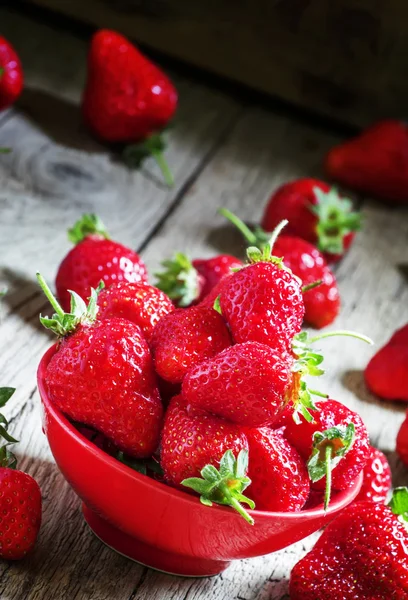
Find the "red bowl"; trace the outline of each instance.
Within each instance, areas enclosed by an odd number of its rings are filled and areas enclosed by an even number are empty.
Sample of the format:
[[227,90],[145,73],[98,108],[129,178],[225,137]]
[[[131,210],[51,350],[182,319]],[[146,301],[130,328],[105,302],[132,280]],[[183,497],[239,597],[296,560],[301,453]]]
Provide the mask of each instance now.
[[63,475],[83,502],[83,513],[86,521],[95,534],[106,544],[120,553],[147,566],[174,574],[189,576],[206,576],[218,574],[226,568],[231,560],[260,556],[282,549],[302,539],[326,525],[355,498],[361,487],[362,475],[351,489],[334,495],[326,513],[321,506],[295,513],[280,513],[251,510],[255,523],[252,527],[231,508],[218,506],[206,507],[197,498],[138,473],[104,452],[83,436],[49,400],[44,383],[45,370],[55,350],[55,346],[48,350],[42,359],[38,371],[38,384],[43,406],[43,427],[56,462]]

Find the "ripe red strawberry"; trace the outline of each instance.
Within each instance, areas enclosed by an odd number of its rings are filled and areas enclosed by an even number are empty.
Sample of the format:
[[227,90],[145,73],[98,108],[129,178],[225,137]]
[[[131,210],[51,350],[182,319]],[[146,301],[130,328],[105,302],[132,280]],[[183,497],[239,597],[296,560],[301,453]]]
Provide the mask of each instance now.
[[142,146],[136,150],[139,160],[150,153],[155,156],[169,185],[173,180],[162,154],[164,148],[162,139],[156,134],[167,126],[177,107],[177,92],[167,76],[122,35],[111,30],[99,30],[92,38],[88,59],[88,75],[82,101],[82,110],[85,122],[97,137],[108,142],[139,142],[146,140]]
[[272,232],[282,220],[288,220],[289,224],[286,230],[287,234],[295,237],[299,237],[315,245],[324,255],[328,261],[339,260],[352,243],[355,233],[360,227],[360,216],[352,210],[352,204],[350,200],[340,197],[338,193],[326,183],[315,179],[300,179],[284,184],[274,193],[269,200],[260,226],[267,232]]
[[315,489],[326,489],[326,506],[330,497],[330,489],[341,490],[348,488],[364,468],[370,457],[371,450],[367,431],[359,415],[335,400],[321,400],[316,402],[312,422],[304,420],[296,424],[287,412],[281,422],[285,427],[285,436],[293,447],[297,449],[303,459],[308,461],[308,470]]
[[102,319],[115,317],[127,319],[139,326],[142,331],[147,342],[149,343],[154,328],[161,318],[174,310],[174,305],[165,293],[155,287],[142,283],[131,283],[123,281],[112,285],[107,289],[103,289],[98,296],[98,304],[99,308],[98,319]]
[[0,111],[5,109],[13,104],[19,96],[23,87],[23,72],[21,63],[17,53],[9,42],[4,37],[0,36]]
[[172,383],[180,383],[191,368],[212,357],[231,345],[230,335],[223,319],[216,311],[211,308],[199,306],[194,306],[186,309],[178,309],[162,318],[153,330],[151,346],[156,371],[161,378]]
[[352,139],[338,145],[330,150],[325,160],[325,170],[330,177],[360,192],[381,198],[390,203],[401,204],[408,203],[408,128],[406,122],[391,120],[385,120],[374,124]]
[[[215,502],[232,506],[252,524],[252,519],[239,503],[244,501],[253,509],[254,503],[241,494],[251,482],[246,476],[248,442],[242,428],[207,414],[203,411],[188,407],[185,399],[180,395],[173,398],[166,413],[161,442],[161,464],[166,482],[179,487],[186,486],[199,493],[204,504],[209,505]],[[199,479],[200,472],[204,479]]]
[[256,248],[249,248],[247,252],[250,264],[238,271],[228,278],[228,283],[222,291],[219,298],[219,303],[222,314],[229,326],[235,343],[240,343],[248,341],[256,341],[269,346],[278,352],[286,353],[290,351],[293,338],[300,330],[304,315],[304,308],[300,280],[288,269],[283,265],[282,260],[272,255],[272,249],[276,238],[281,230],[276,230],[269,243],[264,248],[262,252]]
[[372,358],[365,369],[365,380],[367,385],[371,392],[386,400],[393,400],[408,401],[408,324],[396,331],[386,345],[381,348]]
[[[42,512],[42,502],[40,488],[34,479],[26,473],[16,470],[17,462],[15,456],[9,451],[8,446],[17,442],[8,432],[8,422],[1,414],[0,436],[6,441],[0,448],[0,558],[7,560],[15,560],[23,558],[33,549],[40,529]],[[11,388],[0,388],[0,406],[3,407],[13,394],[15,390]]]
[[406,466],[408,467],[408,411],[406,417],[402,424],[398,433],[396,444],[397,453]]
[[180,253],[176,253],[173,259],[165,261],[161,264],[165,267],[165,271],[156,274],[158,280],[157,287],[165,292],[170,298],[174,300],[176,305],[180,307],[185,307],[199,303],[207,297],[208,295],[226,275],[230,275],[233,268],[239,268],[243,266],[241,261],[230,255],[219,255],[209,259],[196,259],[192,261],[184,254]]
[[390,466],[386,457],[381,451],[375,448],[371,447],[371,455],[367,463],[364,468],[364,480],[360,491],[355,501],[368,501],[384,503],[391,488],[392,479]]
[[40,317],[43,325],[61,337],[57,350],[47,366],[45,384],[51,401],[71,419],[92,427],[102,433],[122,451],[137,458],[149,457],[157,448],[163,411],[149,349],[138,326],[124,319],[114,318],[96,322],[97,306],[97,294],[93,289],[88,308],[78,295],[72,294],[71,314],[65,314],[52,295],[41,276],[38,276],[39,283],[56,312],[52,318]]
[[408,488],[397,488],[389,507],[378,503],[370,502],[354,503],[343,511],[325,530],[315,546],[292,570],[290,581],[290,600],[392,600],[405,600],[408,596],[408,562],[407,558],[408,538],[407,524],[408,518]]
[[137,253],[115,241],[111,240],[101,220],[96,215],[86,214],[68,232],[69,238],[75,245],[60,264],[56,279],[57,296],[64,310],[68,313],[70,305],[70,291],[74,291],[85,301],[89,298],[91,289],[96,288],[102,279],[106,287],[118,282],[127,281],[132,283],[147,282],[147,274],[145,265]]
[[258,510],[264,510],[282,512],[291,512],[300,511],[307,501],[310,491],[310,483],[308,473],[303,461],[298,453],[283,436],[280,431],[275,431],[265,428],[252,429],[247,432],[247,436],[249,448],[249,466],[248,475],[252,483],[248,489],[248,493],[255,503]]

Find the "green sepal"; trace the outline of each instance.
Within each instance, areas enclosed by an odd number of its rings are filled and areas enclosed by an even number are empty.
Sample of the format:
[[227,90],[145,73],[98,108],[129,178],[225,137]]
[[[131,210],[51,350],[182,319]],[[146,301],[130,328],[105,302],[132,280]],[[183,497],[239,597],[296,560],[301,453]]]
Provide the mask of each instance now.
[[174,177],[164,157],[164,151],[166,148],[166,144],[163,133],[156,133],[137,144],[127,145],[122,154],[125,164],[131,168],[140,168],[145,159],[151,156],[154,157],[163,175],[165,182],[169,187],[173,187],[174,183]]
[[[5,442],[0,448],[0,467],[16,468],[17,464],[16,456],[9,451],[8,447],[10,444],[14,444],[19,441],[9,434],[8,429],[8,422],[5,416],[0,413],[0,438],[4,438]],[[0,408],[3,408],[15,392],[15,388],[7,387],[2,387],[0,390]]]
[[220,301],[220,296],[217,296],[215,300],[213,305],[213,309],[221,315],[222,315],[222,311]]
[[408,524],[408,487],[398,487],[393,490],[393,494],[391,499],[388,505],[394,514],[397,515],[404,524]]
[[105,226],[100,218],[95,214],[84,214],[74,225],[73,227],[68,230],[68,238],[72,243],[76,245],[83,241],[88,236],[94,234],[98,234],[106,239],[110,239],[110,237]]
[[171,260],[164,260],[161,264],[165,269],[161,272],[154,273],[157,279],[156,286],[164,292],[173,300],[177,301],[178,306],[182,307],[186,307],[198,299],[200,292],[200,281],[198,273],[187,256],[181,252],[177,252]]
[[341,197],[335,188],[331,188],[327,193],[316,186],[313,191],[317,200],[317,205],[310,205],[310,210],[318,217],[318,221],[316,229],[318,238],[318,247],[320,251],[333,254],[342,254],[344,251],[344,236],[350,232],[359,230],[361,227],[361,215],[353,210],[353,205],[350,199]]
[[136,459],[128,456],[121,451],[118,451],[115,456],[117,460],[134,470],[141,474],[146,475],[149,470],[159,475],[163,475],[163,471],[159,463],[152,458],[144,459]]
[[200,495],[200,500],[205,506],[210,506],[214,503],[233,507],[247,522],[253,525],[254,520],[243,507],[241,503],[245,503],[252,509],[256,508],[254,502],[249,498],[241,493],[250,485],[251,481],[247,476],[248,466],[248,452],[241,449],[236,460],[234,456],[232,450],[227,450],[221,459],[219,469],[210,464],[205,466],[201,471],[201,478],[196,477],[188,478],[182,481],[182,485],[190,488]]
[[322,432],[315,432],[313,436],[313,441],[312,452],[307,464],[309,476],[312,482],[317,482],[326,476],[326,485],[324,505],[326,509],[330,502],[331,490],[331,472],[339,463],[353,445],[355,440],[355,427],[354,423],[350,423],[346,426],[342,425],[335,426]]
[[100,292],[105,286],[102,280],[95,291],[92,287],[88,304],[86,304],[80,296],[76,292],[70,291],[71,295],[71,300],[70,313],[65,313],[48,286],[41,274],[37,273],[37,279],[41,288],[49,301],[56,312],[50,317],[44,317],[40,314],[40,323],[47,329],[52,330],[58,337],[63,337],[76,330],[79,324],[92,324],[96,319],[98,311],[97,299]]

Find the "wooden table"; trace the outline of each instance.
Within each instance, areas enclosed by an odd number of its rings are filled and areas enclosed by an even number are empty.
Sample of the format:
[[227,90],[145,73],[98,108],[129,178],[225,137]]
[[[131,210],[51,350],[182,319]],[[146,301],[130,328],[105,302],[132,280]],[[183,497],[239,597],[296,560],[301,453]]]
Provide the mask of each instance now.
[[[207,257],[221,251],[242,253],[242,242],[215,211],[224,205],[245,219],[257,221],[270,192],[287,179],[308,175],[320,175],[323,154],[339,137],[289,113],[261,107],[237,93],[228,94],[176,72],[171,73],[181,95],[176,126],[170,132],[168,159],[177,181],[173,190],[164,188],[154,162],[148,162],[140,172],[130,172],[104,148],[91,139],[81,124],[78,105],[85,75],[86,37],[0,8],[1,31],[19,50],[25,67],[26,89],[16,107],[0,115],[0,146],[11,146],[13,153],[0,156],[0,281],[10,288],[1,312],[1,385],[14,385],[18,390],[8,410],[13,435],[22,440],[18,448],[20,467],[34,476],[41,485],[44,501],[43,525],[36,549],[29,559],[15,564],[0,562],[0,597],[4,600],[256,600],[279,600],[287,597],[287,579],[292,566],[314,542],[314,536],[276,554],[233,564],[224,574],[210,579],[184,579],[157,573],[115,554],[91,534],[82,518],[79,501],[57,470],[41,430],[40,405],[35,376],[38,361],[52,340],[38,323],[38,313],[50,311],[34,279],[38,268],[51,283],[60,260],[70,247],[65,231],[83,212],[96,211],[109,227],[113,237],[141,251],[152,273],[162,259],[178,248],[191,255]],[[356,198],[363,210],[365,224],[352,249],[337,270],[343,305],[336,327],[363,331],[381,345],[394,329],[408,321],[407,271],[402,266],[408,264],[408,211],[403,209],[392,210],[369,199]],[[404,406],[381,402],[367,392],[361,373],[374,350],[354,340],[326,340],[326,376],[320,387],[361,413],[370,431],[372,442],[386,452],[393,468],[395,484],[408,483],[408,474],[395,456],[395,436],[404,414]]]

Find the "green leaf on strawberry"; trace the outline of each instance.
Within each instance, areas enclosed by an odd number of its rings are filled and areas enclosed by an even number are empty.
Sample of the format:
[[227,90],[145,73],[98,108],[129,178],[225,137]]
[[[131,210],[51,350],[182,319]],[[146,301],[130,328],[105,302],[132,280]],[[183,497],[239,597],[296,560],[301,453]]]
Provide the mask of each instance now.
[[150,136],[140,143],[130,145],[125,148],[123,152],[123,159],[128,166],[134,168],[139,168],[145,159],[152,155],[157,163],[163,175],[165,182],[169,188],[174,186],[174,177],[164,157],[164,151],[166,148],[166,144],[163,133],[155,133]]
[[95,214],[84,214],[68,231],[68,238],[72,243],[76,245],[83,241],[87,236],[96,234],[101,236],[106,239],[110,239],[110,237],[105,226],[100,218]]
[[398,516],[407,526],[408,529],[408,487],[398,487],[394,489],[392,498],[388,505],[394,514]]
[[183,307],[187,307],[199,297],[200,293],[200,281],[198,273],[187,256],[181,252],[177,252],[172,260],[166,260],[161,263],[164,268],[162,272],[155,273],[157,280],[156,287],[166,293],[169,298],[177,301],[178,306]]
[[201,471],[201,478],[195,477],[184,479],[181,483],[185,486],[190,488],[200,494],[200,501],[207,506],[211,506],[214,502],[219,504],[233,507],[248,523],[253,524],[254,520],[243,507],[241,503],[245,503],[252,509],[256,508],[254,502],[241,493],[250,485],[251,481],[247,476],[248,466],[248,453],[245,449],[240,451],[236,460],[232,451],[227,450],[221,459],[219,469],[212,465],[206,465]]

